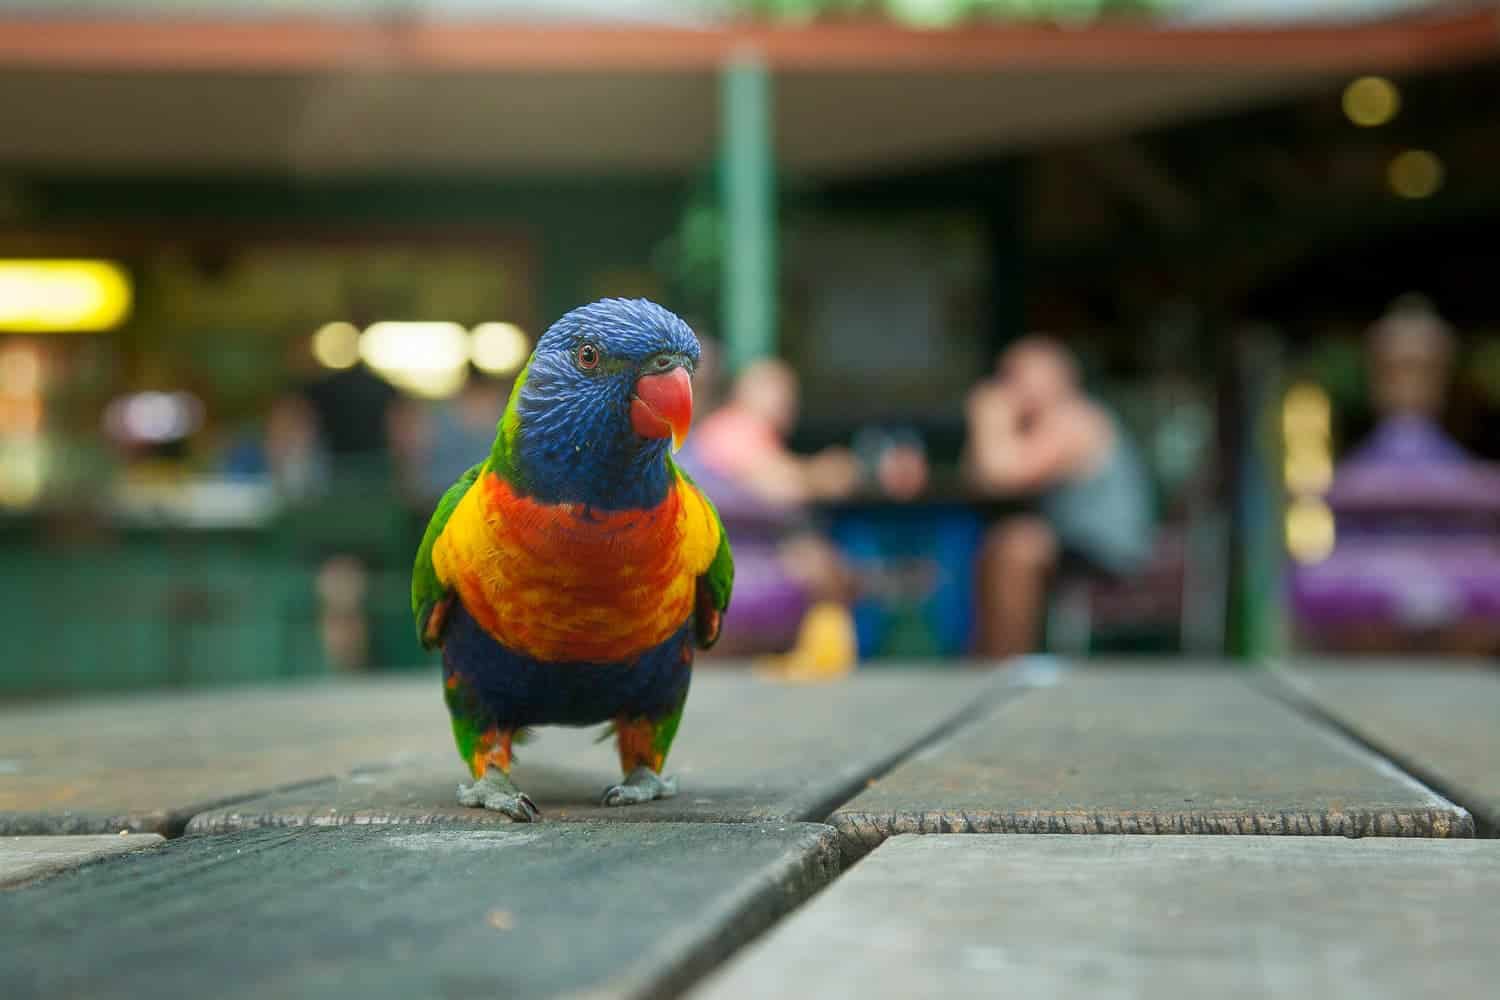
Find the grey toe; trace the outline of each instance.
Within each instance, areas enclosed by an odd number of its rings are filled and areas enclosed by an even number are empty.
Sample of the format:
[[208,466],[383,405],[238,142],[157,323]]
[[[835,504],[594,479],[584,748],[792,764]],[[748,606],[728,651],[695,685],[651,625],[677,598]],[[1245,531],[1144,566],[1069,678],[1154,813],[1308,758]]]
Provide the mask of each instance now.
[[602,797],[602,804],[606,806],[620,806],[674,797],[677,793],[677,781],[675,777],[664,778],[644,766],[636,768],[623,782],[606,789]]

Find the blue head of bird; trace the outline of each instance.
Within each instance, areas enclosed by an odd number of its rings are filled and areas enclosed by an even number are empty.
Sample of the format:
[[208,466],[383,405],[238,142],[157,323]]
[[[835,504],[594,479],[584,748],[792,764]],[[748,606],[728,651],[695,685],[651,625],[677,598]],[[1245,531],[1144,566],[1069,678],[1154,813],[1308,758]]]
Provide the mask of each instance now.
[[643,299],[606,299],[572,310],[554,323],[538,340],[524,374],[514,389],[506,419],[514,421],[510,448],[513,473],[520,488],[543,502],[581,504],[604,510],[647,509],[662,501],[670,484],[667,448],[681,446],[692,417],[691,376],[701,355],[698,340],[685,321],[659,305]]

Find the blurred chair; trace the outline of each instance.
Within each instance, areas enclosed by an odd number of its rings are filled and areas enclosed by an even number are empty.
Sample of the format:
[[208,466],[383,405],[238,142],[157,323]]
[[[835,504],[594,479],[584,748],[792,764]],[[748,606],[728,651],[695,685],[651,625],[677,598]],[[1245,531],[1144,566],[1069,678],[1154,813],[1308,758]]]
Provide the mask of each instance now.
[[1212,397],[1206,392],[1175,384],[1167,393],[1158,387],[1106,390],[1100,393],[1141,446],[1155,489],[1159,526],[1152,556],[1142,571],[1123,579],[1083,570],[1063,569],[1053,587],[1045,625],[1045,645],[1050,651],[1079,656],[1098,651],[1176,651],[1206,655],[1223,654],[1228,575],[1228,518],[1216,496]]

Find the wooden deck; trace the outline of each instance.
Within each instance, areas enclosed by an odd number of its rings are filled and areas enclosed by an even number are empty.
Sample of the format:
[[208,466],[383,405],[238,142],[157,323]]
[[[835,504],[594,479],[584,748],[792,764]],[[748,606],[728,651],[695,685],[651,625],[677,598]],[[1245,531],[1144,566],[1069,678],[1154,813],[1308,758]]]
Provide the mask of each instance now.
[[1500,974],[1492,915],[1500,890],[1500,845],[1493,838],[1499,764],[1500,673],[1408,663],[1380,669],[1294,662],[1274,671],[1161,663],[983,671],[873,669],[829,685],[782,684],[735,671],[701,670],[669,769],[683,784],[677,799],[616,811],[594,804],[615,773],[612,749],[584,731],[542,731],[515,771],[545,815],[530,827],[453,803],[464,769],[451,749],[436,677],[11,706],[0,716],[0,997],[163,996],[918,996],[1008,992],[1019,996],[1483,996]]

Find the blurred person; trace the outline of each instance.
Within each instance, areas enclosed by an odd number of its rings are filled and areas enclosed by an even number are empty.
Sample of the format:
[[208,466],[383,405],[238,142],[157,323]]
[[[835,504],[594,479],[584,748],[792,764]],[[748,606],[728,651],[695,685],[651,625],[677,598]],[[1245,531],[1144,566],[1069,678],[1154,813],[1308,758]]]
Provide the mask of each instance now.
[[283,395],[273,402],[267,417],[263,445],[270,479],[280,496],[295,501],[303,500],[316,496],[326,489],[329,472],[327,455],[321,437],[315,414],[305,399],[296,395]]
[[510,393],[512,381],[492,378],[475,370],[455,397],[430,404],[403,408],[393,425],[392,443],[408,491],[420,509],[428,510],[451,484],[462,476],[473,463],[473,454],[483,454],[491,445]]
[[1299,559],[1293,574],[1292,601],[1308,637],[1320,646],[1344,652],[1429,652],[1484,656],[1500,648],[1500,625],[1491,611],[1500,588],[1500,551],[1495,547],[1493,525],[1500,508],[1500,467],[1479,460],[1446,433],[1437,419],[1445,409],[1454,365],[1456,336],[1425,299],[1409,295],[1397,301],[1367,332],[1366,355],[1376,425],[1335,468],[1332,482],[1321,497],[1338,526],[1335,545],[1317,557]]
[[988,530],[980,552],[978,588],[979,614],[978,653],[992,658],[1016,655],[1032,650],[1037,641],[1050,579],[1064,557],[1078,560],[1093,570],[1123,577],[1142,567],[1152,552],[1154,530],[1149,481],[1137,449],[1114,416],[1081,389],[1075,360],[1067,348],[1052,338],[1038,335],[1019,340],[999,358],[996,375],[975,388],[968,401],[969,442],[965,462],[970,485],[983,496],[1001,498],[1025,497],[1034,502],[1035,512],[1004,516]]
[[[774,664],[778,670],[801,676],[833,674],[853,667],[844,627],[854,584],[839,552],[813,526],[806,506],[812,501],[849,496],[859,481],[858,463],[847,449],[830,449],[810,459],[792,453],[784,443],[797,420],[798,390],[795,372],[782,362],[769,360],[752,363],[734,382],[726,401],[700,421],[677,461],[715,500],[736,553],[736,596],[725,619],[719,650],[732,656],[793,650]],[[711,349],[694,380],[714,393],[718,354]]]
[[318,496],[327,487],[328,462],[315,415],[305,398],[295,394],[283,394],[272,401],[262,425],[239,435],[226,449],[222,462],[222,472],[228,479],[242,481],[269,482],[279,498],[296,503]]
[[1455,346],[1453,334],[1427,301],[1420,296],[1408,295],[1394,303],[1388,313],[1372,326],[1368,340],[1368,355],[1373,404],[1382,419],[1397,417],[1416,417],[1435,422],[1445,405]]
[[352,473],[375,479],[385,480],[385,466],[390,457],[392,421],[400,395],[395,388],[364,365],[357,365],[351,368],[330,373],[307,384],[303,391],[316,416],[323,439],[333,460],[335,473]]
[[[313,416],[329,460],[330,493],[341,505],[356,497],[361,503],[379,503],[391,488],[395,441],[403,411],[399,391],[363,364],[322,375],[304,383],[301,392]],[[371,563],[383,540],[373,538],[358,547],[346,545],[321,557],[317,573],[318,619],[324,654],[336,668],[355,672],[370,667],[372,613],[369,606]],[[293,345],[292,371],[308,370],[308,343],[301,339]]]
[[[700,359],[693,376],[694,405],[698,412],[707,415],[717,410],[721,404],[724,376],[723,348],[716,339],[699,333]],[[700,329],[698,322],[689,322],[695,331]]]
[[697,454],[706,465],[744,485],[770,503],[790,505],[849,497],[861,482],[858,462],[847,448],[831,447],[809,457],[798,456],[787,447],[786,440],[796,425],[800,400],[796,372],[779,359],[763,359],[750,364],[735,380],[729,400],[701,423],[697,430]]

